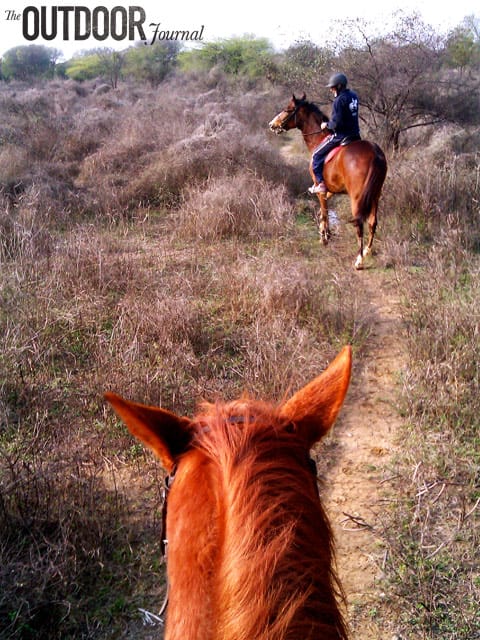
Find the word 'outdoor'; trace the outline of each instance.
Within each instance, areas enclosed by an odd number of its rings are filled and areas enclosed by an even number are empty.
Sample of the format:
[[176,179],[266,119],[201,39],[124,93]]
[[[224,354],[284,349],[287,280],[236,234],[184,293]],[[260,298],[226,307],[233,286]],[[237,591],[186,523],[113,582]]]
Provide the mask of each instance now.
[[144,9],[138,6],[131,6],[127,7],[119,6],[110,9],[100,6],[91,10],[84,6],[61,6],[45,7],[28,6],[22,12],[22,23],[23,35],[26,40],[33,41],[40,37],[46,40],[52,40],[59,36],[66,40],[86,40],[91,36],[98,40],[104,40],[110,37],[118,41],[126,39],[132,40],[139,39],[145,41],[146,37],[143,27],[146,17]]

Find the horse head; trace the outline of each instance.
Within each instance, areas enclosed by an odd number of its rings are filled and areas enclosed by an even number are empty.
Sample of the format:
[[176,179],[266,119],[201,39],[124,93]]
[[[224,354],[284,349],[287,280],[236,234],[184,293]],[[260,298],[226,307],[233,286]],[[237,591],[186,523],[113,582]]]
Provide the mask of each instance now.
[[[169,489],[166,534],[168,541],[168,576],[170,588],[166,634],[167,640],[203,640],[213,637],[227,637],[232,640],[248,637],[277,638],[306,637],[306,631],[331,626],[332,634],[321,637],[345,638],[343,622],[335,598],[335,579],[332,567],[332,543],[330,529],[321,505],[309,455],[310,448],[327,433],[334,422],[347,392],[351,369],[351,347],[345,347],[325,371],[286,401],[276,406],[244,397],[229,403],[203,404],[193,418],[182,417],[164,409],[132,402],[110,392],[104,396],[134,435],[153,451],[173,480]],[[265,635],[258,636],[258,628],[266,628]]]
[[302,98],[297,98],[293,93],[291,99],[285,108],[280,111],[269,123],[269,127],[275,134],[280,134],[298,126],[297,122],[298,122],[297,118],[299,110],[306,101],[306,94],[303,92]]

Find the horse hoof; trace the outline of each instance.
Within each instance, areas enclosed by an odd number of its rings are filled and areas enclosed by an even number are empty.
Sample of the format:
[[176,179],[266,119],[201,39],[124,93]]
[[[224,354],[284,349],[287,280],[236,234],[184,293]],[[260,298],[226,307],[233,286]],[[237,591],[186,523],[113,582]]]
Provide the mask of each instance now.
[[356,270],[362,270],[363,268],[363,258],[360,256],[358,256],[356,260],[354,265]]
[[329,236],[330,235],[326,232],[321,232],[320,235],[320,239],[322,243],[324,246],[328,244]]

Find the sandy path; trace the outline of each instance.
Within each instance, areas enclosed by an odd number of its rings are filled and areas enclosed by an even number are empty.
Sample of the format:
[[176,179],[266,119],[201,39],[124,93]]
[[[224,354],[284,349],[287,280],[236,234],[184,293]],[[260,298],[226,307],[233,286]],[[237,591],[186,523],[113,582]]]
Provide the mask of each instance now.
[[358,274],[360,289],[374,321],[365,352],[354,364],[351,384],[341,416],[335,428],[334,440],[335,460],[330,466],[325,479],[324,498],[336,539],[338,571],[348,600],[348,619],[351,625],[352,637],[364,640],[386,640],[394,637],[394,622],[387,615],[379,582],[386,556],[386,548],[382,542],[382,528],[386,514],[385,489],[392,474],[390,465],[397,447],[401,418],[397,408],[400,379],[399,374],[404,366],[404,353],[400,312],[400,305],[394,273],[382,271],[373,268]]

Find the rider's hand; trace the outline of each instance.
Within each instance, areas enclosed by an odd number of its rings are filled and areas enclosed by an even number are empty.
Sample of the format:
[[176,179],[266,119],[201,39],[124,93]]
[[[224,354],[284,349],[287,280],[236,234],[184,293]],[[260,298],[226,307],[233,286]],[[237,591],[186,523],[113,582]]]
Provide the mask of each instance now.
[[327,128],[328,127],[328,123],[324,122],[322,122],[321,125],[321,129],[323,130]]

